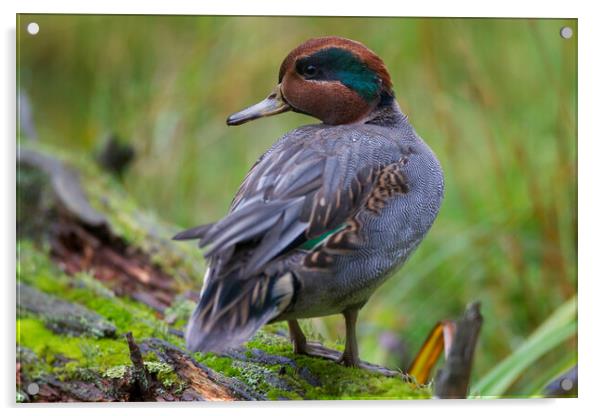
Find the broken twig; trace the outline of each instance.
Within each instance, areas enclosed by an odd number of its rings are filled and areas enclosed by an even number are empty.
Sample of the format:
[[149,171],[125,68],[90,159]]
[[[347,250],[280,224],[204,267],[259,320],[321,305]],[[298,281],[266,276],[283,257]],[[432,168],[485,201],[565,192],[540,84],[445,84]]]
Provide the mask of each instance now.
[[130,356],[133,366],[133,370],[132,372],[134,380],[135,391],[132,392],[132,398],[139,398],[143,401],[152,400],[151,390],[150,392],[151,382],[150,377],[145,367],[141,352],[139,347],[136,343],[131,332],[125,334],[130,352]]
[[447,359],[443,368],[438,371],[435,380],[435,396],[438,398],[466,398],[470,379],[473,357],[483,319],[480,313],[480,302],[474,302],[468,306],[462,319],[456,321],[456,330],[453,342]]

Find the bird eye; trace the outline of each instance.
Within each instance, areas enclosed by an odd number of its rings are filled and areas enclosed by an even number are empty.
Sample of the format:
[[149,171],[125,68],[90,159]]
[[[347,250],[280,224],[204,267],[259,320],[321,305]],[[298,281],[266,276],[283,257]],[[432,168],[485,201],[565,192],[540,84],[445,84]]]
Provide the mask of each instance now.
[[307,77],[312,77],[316,75],[318,71],[317,67],[315,65],[309,64],[310,65],[306,65],[303,69],[303,75]]

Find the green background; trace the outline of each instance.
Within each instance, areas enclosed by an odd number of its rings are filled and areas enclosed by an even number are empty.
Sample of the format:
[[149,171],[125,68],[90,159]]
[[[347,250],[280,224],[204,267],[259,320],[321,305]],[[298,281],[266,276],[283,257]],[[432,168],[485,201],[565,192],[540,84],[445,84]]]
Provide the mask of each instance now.
[[[18,31],[18,88],[29,96],[38,140],[90,156],[110,133],[135,146],[137,158],[124,178],[124,186],[145,208],[183,228],[217,220],[223,215],[248,168],[283,133],[300,125],[316,122],[307,116],[289,113],[236,127],[226,127],[226,116],[264,98],[276,84],[279,65],[289,51],[309,37],[336,35],[359,40],[383,58],[391,74],[398,101],[416,129],[437,154],[445,171],[446,193],[441,212],[429,235],[403,269],[377,291],[358,318],[361,358],[393,366],[406,366],[436,321],[459,316],[468,302],[480,299],[485,320],[474,369],[476,380],[515,350],[558,307],[576,294],[576,172],[577,20],[509,19],[129,16],[22,15]],[[509,392],[519,395],[540,378],[542,369],[568,357],[576,357],[576,335],[544,355],[516,381]],[[341,317],[311,320],[312,335],[334,340],[345,336]],[[24,30],[30,20],[40,24],[40,32],[33,37]],[[561,26],[572,26],[575,35],[566,41],[559,34]],[[386,346],[400,341],[406,348],[391,348]]]

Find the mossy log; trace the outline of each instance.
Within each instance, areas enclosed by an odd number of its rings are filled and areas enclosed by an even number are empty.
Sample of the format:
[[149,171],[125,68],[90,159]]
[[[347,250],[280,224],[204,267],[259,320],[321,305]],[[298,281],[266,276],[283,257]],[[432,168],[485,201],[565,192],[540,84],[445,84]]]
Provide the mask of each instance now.
[[[431,396],[430,388],[417,385],[397,371],[389,370],[388,376],[370,370],[346,368],[328,359],[294,355],[284,326],[280,324],[267,326],[245,345],[221,354],[190,354],[185,349],[182,331],[201,287],[204,265],[202,254],[194,245],[176,244],[170,240],[177,229],[140,209],[124,190],[119,180],[97,167],[91,159],[76,158],[55,149],[41,148],[24,148],[19,152],[17,183],[18,272],[17,361],[17,402],[75,401],[153,401],[323,399],[378,399],[427,398]],[[325,357],[339,353],[324,347]]]

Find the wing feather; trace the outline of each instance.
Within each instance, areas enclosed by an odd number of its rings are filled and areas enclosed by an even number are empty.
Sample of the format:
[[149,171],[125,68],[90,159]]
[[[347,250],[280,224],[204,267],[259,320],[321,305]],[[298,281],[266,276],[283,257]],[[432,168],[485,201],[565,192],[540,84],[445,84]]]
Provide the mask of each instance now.
[[[199,246],[210,246],[205,255],[211,261],[213,269],[220,267],[224,273],[214,269],[211,278],[232,275],[231,270],[240,267],[244,272],[237,275],[243,279],[253,276],[276,257],[340,226],[359,210],[374,184],[375,172],[384,164],[391,163],[396,156],[395,148],[389,147],[384,152],[382,144],[375,145],[374,137],[359,141],[356,132],[346,135],[340,131],[330,134],[316,128],[316,134],[311,138],[292,135],[285,136],[256,163],[246,176],[232,203],[230,212],[224,218],[212,225],[199,227],[179,234],[182,238],[193,238],[198,235],[201,239]],[[383,160],[383,153],[392,160]]]

